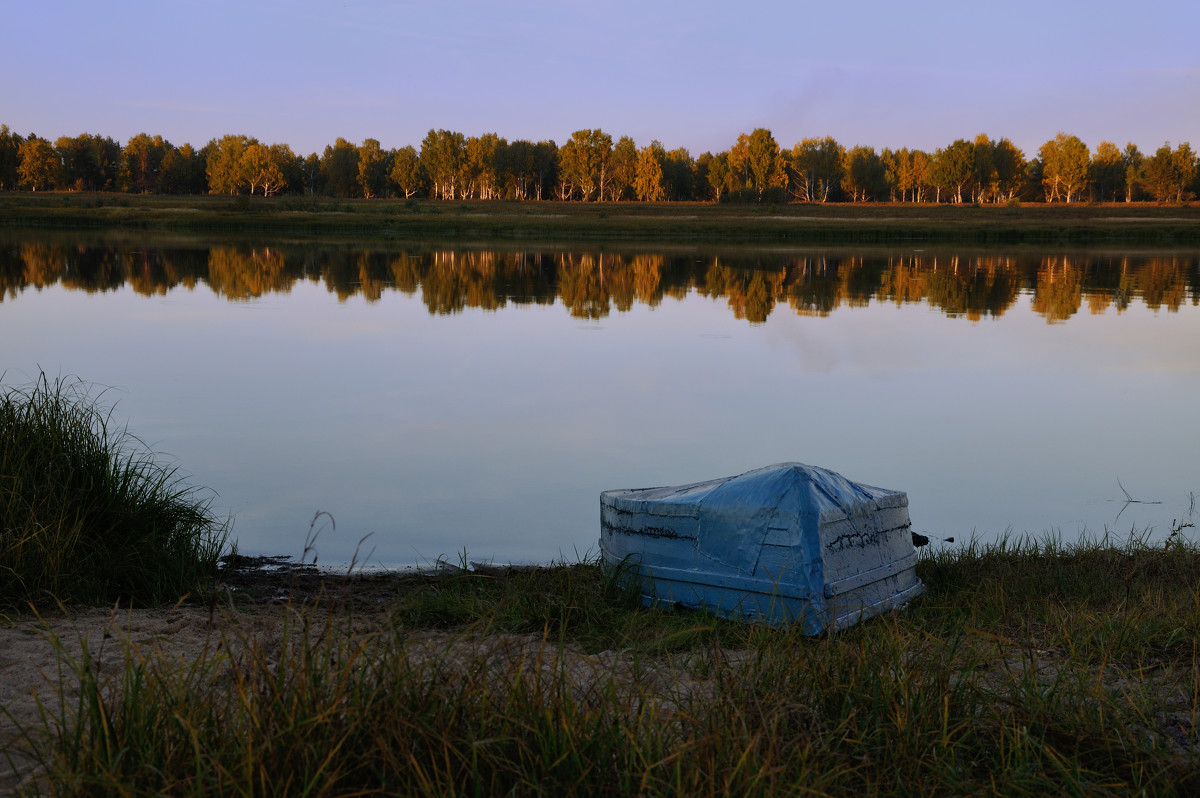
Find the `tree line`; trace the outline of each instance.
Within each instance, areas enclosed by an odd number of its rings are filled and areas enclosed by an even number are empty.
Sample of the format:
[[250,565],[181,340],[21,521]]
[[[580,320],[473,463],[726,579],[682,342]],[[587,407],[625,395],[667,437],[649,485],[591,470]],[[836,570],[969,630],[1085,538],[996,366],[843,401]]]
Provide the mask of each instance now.
[[1030,157],[1006,138],[995,140],[984,133],[934,150],[846,147],[831,137],[802,139],[790,149],[782,148],[767,128],[741,134],[727,150],[693,157],[686,148],[667,150],[657,139],[640,148],[629,136],[614,137],[599,129],[578,129],[561,146],[552,141],[507,140],[494,133],[474,137],[447,130],[430,130],[420,145],[387,150],[371,137],[356,145],[340,137],[320,154],[298,155],[286,144],[266,144],[246,135],[225,135],[198,148],[142,133],[123,144],[95,133],[61,137],[52,142],[36,135],[21,136],[0,124],[0,190],[48,190],[183,194],[277,195],[281,193],[339,197],[419,197],[441,200],[495,199],[624,202],[708,201],[773,203],[810,202],[1014,203],[1020,201],[1063,202],[1185,202],[1200,193],[1200,162],[1188,143],[1165,143],[1149,155],[1130,142],[1123,148],[1104,140],[1093,151],[1075,135],[1059,133]]

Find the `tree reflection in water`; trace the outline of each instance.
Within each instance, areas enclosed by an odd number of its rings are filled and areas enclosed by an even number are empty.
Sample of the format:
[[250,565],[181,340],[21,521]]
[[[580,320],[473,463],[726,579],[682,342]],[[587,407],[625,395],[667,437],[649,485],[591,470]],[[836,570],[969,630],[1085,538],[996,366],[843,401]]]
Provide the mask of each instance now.
[[782,304],[798,315],[826,316],[841,307],[865,306],[871,302],[925,303],[949,316],[975,320],[1002,316],[1024,292],[1032,296],[1032,308],[1050,323],[1064,322],[1083,309],[1095,315],[1112,308],[1121,313],[1135,300],[1173,312],[1200,299],[1200,257],[1190,251],[1115,255],[1109,252],[883,251],[653,253],[574,249],[504,250],[413,246],[368,248],[321,244],[169,246],[78,244],[28,237],[0,245],[0,299],[56,284],[91,293],[129,287],[143,295],[160,295],[177,288],[192,290],[202,284],[231,301],[247,301],[273,293],[286,293],[299,280],[320,281],[342,301],[358,296],[375,303],[389,290],[420,295],[431,314],[450,314],[472,307],[496,312],[509,304],[562,304],[574,317],[593,320],[643,304],[655,307],[666,297],[682,297],[691,292],[726,302],[736,318],[762,324]]

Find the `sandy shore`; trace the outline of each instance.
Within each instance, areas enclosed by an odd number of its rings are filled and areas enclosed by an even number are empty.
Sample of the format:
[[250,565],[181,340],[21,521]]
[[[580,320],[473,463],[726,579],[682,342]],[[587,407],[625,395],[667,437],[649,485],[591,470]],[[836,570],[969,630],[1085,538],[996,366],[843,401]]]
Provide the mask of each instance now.
[[79,694],[79,680],[73,668],[82,664],[85,650],[94,672],[107,683],[122,674],[130,657],[159,656],[187,662],[207,655],[225,639],[245,643],[277,637],[288,615],[319,595],[336,599],[354,595],[356,616],[367,630],[385,619],[389,600],[407,585],[420,583],[416,575],[384,574],[350,577],[326,574],[314,568],[294,565],[286,558],[245,558],[238,568],[225,570],[217,595],[221,602],[208,605],[186,604],[145,609],[75,607],[0,617],[0,748],[12,758],[12,767],[0,759],[0,793],[9,794],[33,770],[21,729],[47,730],[46,719],[59,719],[64,703],[70,712]]
[[[180,663],[230,653],[241,645],[279,646],[282,630],[302,613],[309,614],[315,634],[319,634],[330,607],[353,596],[353,635],[371,635],[394,629],[392,611],[397,592],[425,582],[415,574],[333,575],[278,560],[264,562],[261,558],[248,567],[226,573],[215,603],[139,609],[73,607],[58,611],[0,617],[0,745],[10,761],[0,760],[0,795],[8,795],[39,774],[24,733],[45,734],[67,713],[75,712],[80,691],[77,667],[87,661],[106,687],[118,685],[131,658],[161,658]],[[482,656],[501,673],[515,666],[557,669],[565,664],[572,684],[582,693],[608,678],[661,696],[666,702],[704,686],[703,680],[693,681],[679,662],[664,661],[656,667],[643,661],[635,665],[630,654],[612,651],[592,653],[546,641],[535,635],[492,634],[415,630],[405,634],[407,656],[419,659],[435,658],[439,668],[468,667]]]

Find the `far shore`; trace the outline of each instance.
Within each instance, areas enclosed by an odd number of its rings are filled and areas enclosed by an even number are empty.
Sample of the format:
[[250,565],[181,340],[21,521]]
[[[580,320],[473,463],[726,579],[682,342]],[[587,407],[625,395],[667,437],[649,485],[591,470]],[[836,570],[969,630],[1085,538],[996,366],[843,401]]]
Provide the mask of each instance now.
[[410,199],[344,199],[298,196],[175,196],[56,192],[0,192],[0,226],[11,229],[148,231],[329,237],[352,236],[356,239],[409,240],[450,239],[465,243],[501,241],[536,243],[603,242],[655,242],[779,244],[908,244],[912,243],[1183,246],[1200,242],[1200,207],[1188,204],[1158,205],[1151,203],[972,205],[892,203],[817,203],[753,204],[514,201],[437,201]]

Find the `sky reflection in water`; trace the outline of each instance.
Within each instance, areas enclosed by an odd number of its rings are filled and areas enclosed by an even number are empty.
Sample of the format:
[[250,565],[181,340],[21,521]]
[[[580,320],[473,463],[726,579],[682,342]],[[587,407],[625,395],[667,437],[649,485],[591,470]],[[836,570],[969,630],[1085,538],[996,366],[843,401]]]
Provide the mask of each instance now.
[[[825,315],[799,315],[785,297],[789,277],[769,289],[776,298],[763,323],[747,322],[744,300],[701,284],[589,319],[573,316],[560,298],[435,315],[421,289],[338,295],[312,276],[237,302],[216,294],[205,280],[146,296],[124,281],[94,293],[33,281],[0,302],[0,358],[11,386],[43,370],[105,384],[129,428],[218,494],[217,509],[232,512],[242,552],[299,554],[314,513],[325,510],[337,521],[316,541],[321,563],[346,562],[365,535],[373,564],[401,565],[443,557],[541,562],[596,552],[601,489],[688,483],[790,459],[827,467],[855,480],[908,492],[914,529],[957,538],[1058,530],[1066,537],[1152,526],[1163,537],[1174,519],[1196,521],[1200,312],[1195,303],[1195,257],[1189,255],[1177,310],[1150,310],[1137,294],[1121,312],[1089,313],[1089,288],[1078,292],[1078,310],[1056,325],[1025,282],[998,316],[952,317],[927,302],[863,301],[840,304]],[[1119,482],[1137,499],[1163,503],[1126,505]]]

